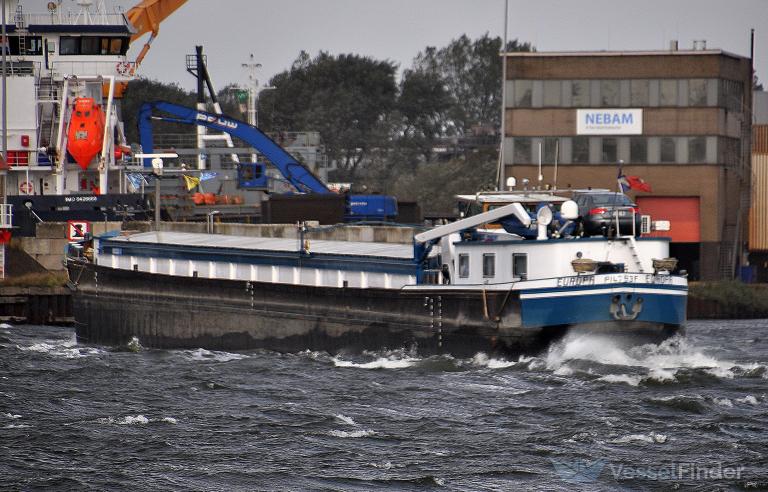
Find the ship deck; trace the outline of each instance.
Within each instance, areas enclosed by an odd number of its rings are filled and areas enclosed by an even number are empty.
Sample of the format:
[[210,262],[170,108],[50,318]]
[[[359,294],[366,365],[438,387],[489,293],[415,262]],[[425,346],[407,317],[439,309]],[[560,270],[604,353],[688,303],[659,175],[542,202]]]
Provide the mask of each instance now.
[[[150,245],[176,247],[205,248],[212,248],[224,250],[239,250],[255,252],[296,252],[303,251],[301,241],[297,238],[274,238],[179,232],[171,232],[160,231],[133,234],[129,236],[120,236],[108,239],[107,242],[114,246],[124,243],[132,245]],[[309,251],[314,254],[360,257],[386,258],[408,260],[413,259],[413,247],[409,244],[400,244],[373,242],[321,240],[314,240],[309,233],[304,239],[309,242]]]

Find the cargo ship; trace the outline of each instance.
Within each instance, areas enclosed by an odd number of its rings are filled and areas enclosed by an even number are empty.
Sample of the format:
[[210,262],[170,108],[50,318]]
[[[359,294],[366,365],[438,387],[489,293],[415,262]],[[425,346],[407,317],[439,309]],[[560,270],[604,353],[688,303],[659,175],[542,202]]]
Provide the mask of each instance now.
[[[312,240],[310,231],[302,230],[297,239],[260,238],[173,232],[151,232],[95,238],[91,255],[72,255],[68,260],[78,337],[81,342],[122,345],[136,338],[145,347],[241,350],[261,348],[280,351],[323,350],[331,352],[406,348],[426,354],[443,353],[465,355],[479,352],[513,354],[538,350],[576,325],[614,335],[627,334],[652,341],[672,335],[685,325],[687,280],[685,272],[675,272],[676,260],[668,258],[669,241],[663,238],[622,235],[587,237],[572,232],[579,217],[575,201],[550,198],[533,205],[529,197],[508,195],[509,204],[414,234],[413,245]],[[501,223],[511,232],[489,230],[490,223]]]
[[[143,170],[132,160],[131,149],[126,140],[121,115],[121,99],[129,81],[133,79],[161,23],[187,0],[137,0],[137,4],[126,12],[120,9],[108,10],[103,1],[77,0],[75,10],[67,10],[60,1],[48,3],[42,11],[28,11],[19,0],[0,0],[6,17],[0,20],[5,36],[0,42],[8,69],[4,71],[6,110],[6,160],[0,159],[0,167],[7,172],[7,201],[13,208],[14,235],[33,235],[34,224],[42,221],[146,219],[147,204],[139,190],[132,188],[126,178],[128,172]],[[148,34],[150,39],[135,59],[128,58],[130,43]]]

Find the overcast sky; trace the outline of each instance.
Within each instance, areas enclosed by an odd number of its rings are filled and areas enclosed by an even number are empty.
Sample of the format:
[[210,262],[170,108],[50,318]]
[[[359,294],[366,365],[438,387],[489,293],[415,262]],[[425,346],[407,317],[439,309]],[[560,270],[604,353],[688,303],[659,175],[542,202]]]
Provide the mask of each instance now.
[[[251,54],[263,65],[258,75],[264,84],[275,74],[288,68],[302,49],[314,56],[321,49],[335,54],[354,53],[394,61],[401,69],[409,67],[414,56],[427,45],[443,46],[463,33],[475,38],[488,31],[493,35],[503,35],[504,0],[220,0],[214,1],[190,0],[162,24],[160,33],[141,68],[144,76],[166,82],[176,82],[188,89],[194,89],[194,79],[185,72],[185,55],[194,53],[195,44],[202,44],[208,56],[209,71],[216,86],[221,87],[231,82],[246,84],[248,75],[241,67]],[[585,50],[642,50],[667,49],[670,40],[678,39],[681,49],[691,48],[693,40],[706,39],[708,48],[717,48],[744,56],[749,56],[749,30],[754,27],[756,34],[756,69],[759,79],[768,87],[768,0],[509,0],[509,37],[531,42],[540,51]],[[128,8],[140,0],[112,0],[112,4]],[[134,57],[143,43],[136,43],[131,52]]]

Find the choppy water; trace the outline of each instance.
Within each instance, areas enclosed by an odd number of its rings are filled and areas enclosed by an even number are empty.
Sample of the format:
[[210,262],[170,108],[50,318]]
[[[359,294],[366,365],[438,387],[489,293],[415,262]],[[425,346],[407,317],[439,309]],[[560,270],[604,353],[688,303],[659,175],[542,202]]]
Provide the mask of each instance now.
[[471,359],[444,357],[420,358],[407,353],[381,353],[334,357],[321,353],[279,354],[261,351],[236,354],[199,350],[120,352],[105,347],[76,345],[72,329],[0,325],[0,489],[127,490],[709,490],[768,489],[768,321],[690,322],[687,336],[656,345],[623,349],[607,338],[574,334],[538,356],[507,360],[478,355]]

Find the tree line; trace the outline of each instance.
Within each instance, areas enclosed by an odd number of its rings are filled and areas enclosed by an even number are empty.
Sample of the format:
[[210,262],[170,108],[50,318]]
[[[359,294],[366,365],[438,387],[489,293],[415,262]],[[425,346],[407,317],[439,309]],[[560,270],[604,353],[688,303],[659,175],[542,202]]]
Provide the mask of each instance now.
[[[401,199],[417,200],[426,212],[447,213],[454,208],[453,194],[475,192],[495,183],[501,110],[502,63],[499,55],[503,40],[486,34],[475,39],[463,35],[441,48],[428,47],[421,51],[397,80],[398,67],[394,62],[353,54],[332,55],[323,51],[313,57],[303,50],[288,69],[274,76],[268,83],[276,89],[262,92],[259,103],[259,127],[266,132],[315,131],[320,133],[325,153],[336,169],[328,176],[331,181],[353,182],[356,186],[397,196]],[[131,81],[123,104],[123,115],[129,141],[137,141],[135,117],[141,102],[161,99],[189,106],[195,105],[196,97],[178,86],[145,79]],[[246,120],[234,86],[227,86],[217,94],[225,113]],[[181,125],[163,124],[157,132],[193,133],[194,129]],[[513,40],[507,44],[507,51],[533,51],[531,44]]]

